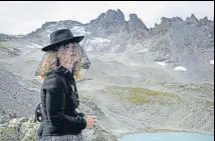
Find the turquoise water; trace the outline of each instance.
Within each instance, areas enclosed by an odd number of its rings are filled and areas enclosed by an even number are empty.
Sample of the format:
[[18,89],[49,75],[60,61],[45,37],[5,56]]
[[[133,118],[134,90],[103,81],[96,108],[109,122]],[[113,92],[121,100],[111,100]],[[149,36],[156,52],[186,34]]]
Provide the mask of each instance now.
[[144,133],[134,134],[126,135],[121,138],[120,137],[120,141],[214,141],[214,136],[205,135],[199,134],[190,133],[180,132],[169,132],[167,133]]

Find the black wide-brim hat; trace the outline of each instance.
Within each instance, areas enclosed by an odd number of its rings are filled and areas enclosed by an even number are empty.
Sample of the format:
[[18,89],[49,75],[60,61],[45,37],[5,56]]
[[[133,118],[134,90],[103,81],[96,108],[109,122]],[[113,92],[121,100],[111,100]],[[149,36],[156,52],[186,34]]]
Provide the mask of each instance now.
[[61,30],[54,31],[54,32],[50,34],[50,45],[48,45],[42,48],[41,50],[44,51],[51,51],[49,50],[55,51],[57,50],[60,44],[76,43],[79,43],[82,39],[83,41],[84,36],[73,36],[72,32],[68,29],[59,29]]

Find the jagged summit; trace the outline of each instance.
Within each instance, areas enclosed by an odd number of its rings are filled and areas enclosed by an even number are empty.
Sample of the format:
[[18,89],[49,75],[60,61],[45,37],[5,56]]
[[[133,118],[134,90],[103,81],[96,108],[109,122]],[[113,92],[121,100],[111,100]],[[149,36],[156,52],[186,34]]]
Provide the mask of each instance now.
[[139,17],[138,19],[138,16],[135,14],[129,14],[129,16],[128,25],[130,30],[144,30],[149,31],[149,30],[146,26],[142,21]]
[[104,22],[112,22],[121,21],[125,21],[124,15],[122,11],[119,9],[116,10],[118,11],[111,9],[109,9],[106,13],[102,13],[95,19],[90,21],[90,23],[97,21]]

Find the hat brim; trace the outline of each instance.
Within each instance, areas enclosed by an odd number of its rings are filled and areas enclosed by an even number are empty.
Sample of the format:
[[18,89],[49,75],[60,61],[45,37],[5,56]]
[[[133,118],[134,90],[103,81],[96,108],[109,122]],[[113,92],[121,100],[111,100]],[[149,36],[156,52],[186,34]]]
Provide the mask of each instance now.
[[69,38],[56,42],[53,43],[47,46],[46,46],[41,49],[43,51],[55,50],[57,45],[61,44],[74,43],[78,43],[83,40],[84,36],[75,36],[77,37],[73,37]]

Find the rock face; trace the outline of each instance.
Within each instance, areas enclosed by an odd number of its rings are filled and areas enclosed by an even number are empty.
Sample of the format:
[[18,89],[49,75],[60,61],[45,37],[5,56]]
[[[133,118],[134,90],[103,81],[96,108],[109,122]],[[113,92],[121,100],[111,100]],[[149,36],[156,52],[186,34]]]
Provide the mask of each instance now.
[[[154,28],[148,29],[142,20],[135,14],[130,14],[128,22],[125,20],[123,12],[119,10],[109,10],[105,13],[101,14],[95,19],[86,24],[71,20],[45,23],[42,27],[28,34],[14,38],[8,38],[14,36],[0,34],[0,109],[0,133],[0,140],[18,140],[23,141],[34,140],[38,123],[32,123],[34,109],[39,100],[39,95],[41,83],[39,79],[34,77],[35,71],[44,53],[40,49],[44,46],[49,44],[49,34],[57,29],[68,28],[72,31],[75,36],[84,35],[84,40],[80,43],[85,49],[92,63],[90,70],[85,75],[86,78],[90,77],[94,78],[77,83],[81,100],[80,110],[89,115],[97,115],[98,119],[98,126],[93,130],[86,130],[82,133],[90,141],[98,140],[105,141],[114,141],[122,135],[134,132],[139,132],[163,130],[181,130],[189,132],[193,132],[209,134],[213,134],[214,128],[214,105],[214,40],[214,21],[211,21],[206,18],[198,19],[193,15],[184,20],[179,17],[167,18],[163,17],[160,24],[156,24]],[[16,128],[10,128],[12,123]],[[25,127],[26,124],[31,126]]]
[[[107,13],[102,13],[97,19],[93,20],[88,24],[87,25],[87,30],[92,33],[93,36],[101,37],[105,37],[110,36],[114,33],[121,33],[126,26],[126,24],[123,13],[120,10],[116,11],[112,10],[108,10]],[[105,29],[107,30],[104,30]]]
[[[189,80],[197,82],[207,82],[212,83],[213,79],[213,66],[208,63],[209,60],[214,58],[214,29],[214,25],[213,21],[206,20],[207,22],[198,21],[193,14],[192,16],[185,21],[179,18],[171,18],[173,19],[162,18],[161,24],[156,27],[152,29],[152,35],[148,41],[147,39],[144,43],[146,47],[150,46],[150,49],[154,52],[153,59],[157,61],[167,62],[171,62],[170,65],[174,66],[180,65],[186,67],[190,73],[186,76]],[[204,75],[208,72],[208,75]]]

